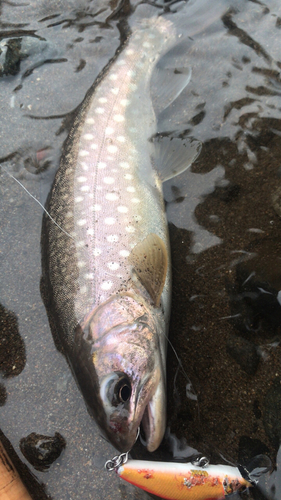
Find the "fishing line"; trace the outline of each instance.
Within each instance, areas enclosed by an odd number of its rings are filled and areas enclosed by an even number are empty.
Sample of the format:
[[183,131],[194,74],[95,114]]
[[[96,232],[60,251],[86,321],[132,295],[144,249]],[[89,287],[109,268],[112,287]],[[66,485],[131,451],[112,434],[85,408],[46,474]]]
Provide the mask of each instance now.
[[43,210],[55,225],[62,231],[70,238],[73,240],[75,239],[57,223],[49,213],[46,209],[35,196],[33,196],[21,182],[10,173],[2,166],[2,168],[6,174],[16,181],[25,191],[32,199],[36,201]]
[[[182,363],[173,345],[167,335],[164,332],[164,335],[166,339],[171,347],[178,362],[179,366],[189,385],[189,388],[191,388],[193,392],[192,396],[194,397],[188,396],[189,398],[197,401],[197,396],[193,388],[192,383],[186,372],[183,367]],[[190,390],[187,392],[191,392]],[[177,372],[176,375],[177,377]]]

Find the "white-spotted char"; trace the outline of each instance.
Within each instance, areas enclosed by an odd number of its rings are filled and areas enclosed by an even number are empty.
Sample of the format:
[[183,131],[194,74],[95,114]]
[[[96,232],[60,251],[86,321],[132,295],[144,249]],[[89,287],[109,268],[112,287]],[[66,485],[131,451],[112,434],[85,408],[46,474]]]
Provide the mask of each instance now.
[[[169,241],[162,194],[162,180],[183,171],[198,154],[198,145],[168,136],[156,137],[157,125],[150,90],[151,75],[161,56],[175,44],[177,37],[171,21],[158,17],[140,23],[120,52],[99,78],[84,100],[66,143],[63,156],[47,204],[48,212],[58,225],[45,215],[42,234],[42,257],[43,271],[42,290],[56,344],[65,353],[89,408],[106,435],[117,449],[127,452],[133,444],[141,421],[146,437],[147,447],[151,452],[158,447],[164,434],[166,405],[165,388],[165,363],[171,291]],[[158,66],[158,71],[162,82],[169,82],[166,94],[161,83],[157,107],[163,108],[171,103],[189,81],[191,72]]]

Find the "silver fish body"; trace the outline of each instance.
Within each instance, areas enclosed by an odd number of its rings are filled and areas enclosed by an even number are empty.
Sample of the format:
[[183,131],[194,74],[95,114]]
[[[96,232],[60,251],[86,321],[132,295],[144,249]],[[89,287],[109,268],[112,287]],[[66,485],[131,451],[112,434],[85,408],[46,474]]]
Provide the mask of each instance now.
[[119,451],[128,451],[134,443],[141,421],[146,437],[148,451],[153,451],[160,445],[165,429],[166,399],[165,394],[165,364],[171,289],[169,240],[162,195],[162,184],[157,171],[157,150],[152,139],[156,132],[156,120],[149,89],[152,72],[160,56],[176,43],[176,35],[169,21],[159,18],[141,23],[111,65],[105,71],[85,98],[66,143],[64,153],[47,204],[47,210],[56,223],[44,215],[42,235],[43,294],[56,343],[66,355],[90,411],[105,434]]

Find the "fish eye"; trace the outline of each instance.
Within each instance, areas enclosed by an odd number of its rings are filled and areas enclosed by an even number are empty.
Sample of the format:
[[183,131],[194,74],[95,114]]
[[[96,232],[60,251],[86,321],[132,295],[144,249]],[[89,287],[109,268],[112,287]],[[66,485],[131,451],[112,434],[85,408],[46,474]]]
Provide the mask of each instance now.
[[128,401],[130,399],[131,393],[131,387],[127,380],[122,380],[120,384],[120,387],[118,387],[118,397],[119,401],[124,403]]
[[112,380],[108,387],[107,396],[109,400],[113,406],[117,406],[121,403],[124,404],[128,402],[131,396],[132,391],[131,384],[129,379],[126,375],[119,373],[117,377]]

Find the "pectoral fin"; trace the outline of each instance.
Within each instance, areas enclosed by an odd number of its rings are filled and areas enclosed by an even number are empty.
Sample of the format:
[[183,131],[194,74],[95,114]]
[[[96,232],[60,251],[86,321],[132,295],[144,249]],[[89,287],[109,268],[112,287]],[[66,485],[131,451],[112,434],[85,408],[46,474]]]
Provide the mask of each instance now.
[[157,170],[160,178],[163,182],[178,175],[186,170],[196,159],[200,153],[202,147],[201,142],[187,137],[183,139],[177,137],[173,137],[161,135],[157,135],[153,140],[155,149],[155,161]]
[[129,260],[133,267],[139,279],[149,294],[155,306],[158,307],[160,303],[161,296],[165,282],[168,264],[168,255],[167,250],[163,241],[158,235],[151,233],[145,239],[134,247],[129,257]]
[[158,86],[157,87],[157,93],[154,89],[152,93],[153,95],[152,100],[154,109],[157,116],[165,109],[174,102],[176,98],[180,95],[184,88],[187,86],[191,79],[192,71],[190,67],[184,68],[168,68],[157,66],[154,74],[153,79],[154,87]]
[[185,39],[182,43],[177,43],[169,52],[163,55],[156,65],[152,75],[150,91],[154,110],[157,116],[175,101],[189,83],[192,75],[192,70],[190,66],[186,64],[186,55],[188,52],[192,43],[190,39]]

